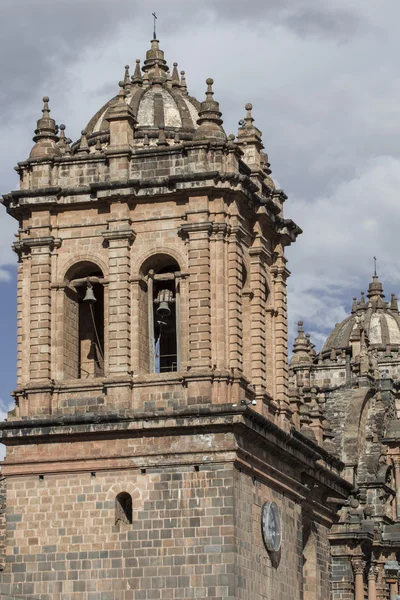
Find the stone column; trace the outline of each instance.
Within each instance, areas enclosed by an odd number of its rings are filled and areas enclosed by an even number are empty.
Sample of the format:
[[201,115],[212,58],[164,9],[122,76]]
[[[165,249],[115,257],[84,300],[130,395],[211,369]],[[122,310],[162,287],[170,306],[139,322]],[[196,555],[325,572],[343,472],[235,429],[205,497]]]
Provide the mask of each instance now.
[[368,600],[377,600],[376,591],[376,582],[378,571],[376,566],[372,565],[369,570],[368,573]]
[[397,519],[400,519],[400,456],[394,456],[392,457],[394,468],[395,477],[396,495],[396,515]]
[[265,269],[264,264],[267,259],[267,255],[262,247],[253,247],[249,250],[251,259],[250,285],[253,295],[251,302],[251,383],[254,385],[257,395],[263,395],[267,388],[267,346],[272,349],[272,343],[267,343],[267,336],[266,325],[267,319],[266,310],[267,290]]
[[189,295],[189,357],[188,366],[191,371],[208,370],[211,366],[211,311],[210,266],[210,236],[212,229],[212,222],[189,223],[181,226],[180,232],[188,238]]
[[136,235],[132,229],[127,227],[103,232],[103,237],[107,241],[109,249],[109,274],[108,297],[108,315],[105,315],[105,329],[108,334],[108,355],[106,359],[106,376],[127,375],[132,370],[131,363],[131,297],[130,274],[130,249]]
[[352,565],[354,574],[355,584],[355,591],[354,600],[364,600],[364,573],[366,562],[358,557],[352,558]]
[[31,382],[49,381],[51,377],[51,255],[55,246],[59,246],[60,242],[51,236],[25,239],[18,245],[19,249],[25,252],[30,251],[30,262],[29,295],[30,300],[29,315],[29,331],[25,331],[26,338],[29,349],[29,378]]
[[243,232],[240,226],[234,226],[232,229],[228,239],[228,295],[227,299],[228,307],[228,314],[227,314],[229,333],[229,368],[234,369],[242,370],[243,362],[243,343],[242,320],[241,291],[243,260],[241,243]]

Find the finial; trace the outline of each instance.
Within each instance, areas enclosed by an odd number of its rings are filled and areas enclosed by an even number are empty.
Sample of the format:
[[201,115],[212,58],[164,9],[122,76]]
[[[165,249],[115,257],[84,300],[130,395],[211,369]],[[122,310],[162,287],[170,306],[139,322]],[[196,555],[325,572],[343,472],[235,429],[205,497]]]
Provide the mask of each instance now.
[[174,144],[179,144],[180,142],[180,138],[179,131],[176,131],[174,138]]
[[50,111],[48,103],[49,103],[49,98],[48,96],[44,96],[43,98],[44,106],[42,110],[43,114],[43,115],[45,118],[49,118],[50,112],[52,111]]
[[134,73],[131,79],[133,84],[140,84],[140,86],[143,82],[140,66],[140,59],[136,59],[136,65]]
[[355,297],[353,297],[353,300],[351,312],[354,313],[357,311],[357,298]]
[[254,119],[252,116],[252,112],[253,106],[251,103],[247,103],[245,106],[245,110],[247,111],[247,114],[244,120],[244,127],[252,127],[253,121],[254,123]]
[[155,12],[153,12],[152,15],[154,19],[153,36],[153,40],[155,40],[157,39],[156,32],[156,21],[158,17],[157,16]]
[[79,148],[78,152],[83,153],[89,153],[89,147],[87,138],[87,134],[86,130],[82,130],[81,132],[81,136]]
[[199,119],[196,121],[199,126],[194,136],[194,141],[213,141],[226,142],[227,138],[225,133],[221,126],[223,122],[221,118],[222,114],[219,109],[219,103],[215,100],[213,98],[214,93],[212,87],[214,81],[210,78],[206,79],[207,88],[205,101],[201,102],[199,113]]
[[178,63],[176,62],[173,63],[172,82],[172,86],[175,87],[179,87],[180,85],[179,75],[177,67],[178,67]]
[[149,146],[150,144],[148,135],[147,132],[144,136],[144,138],[143,145],[145,146]]
[[159,84],[163,82],[163,79],[161,75],[159,63],[158,59],[155,60],[154,74],[152,83],[155,84]]
[[377,258],[375,257],[373,257],[374,261],[374,275],[376,278],[377,274]]
[[31,158],[42,158],[46,157],[50,158],[60,153],[58,145],[57,127],[54,119],[50,118],[49,100],[49,96],[44,96],[43,101],[42,116],[37,122],[37,127],[35,131],[35,135],[33,138],[35,145],[32,149],[30,155]]
[[304,335],[303,325],[303,321],[298,321],[298,334],[294,341],[293,348],[293,355],[290,362],[292,366],[296,365],[305,364],[312,362],[310,351],[310,346],[309,341]]
[[126,94],[124,81],[120,81],[119,84],[120,90],[118,95],[118,99],[120,103],[124,103],[125,102]]
[[212,101],[214,93],[212,87],[213,83],[214,85],[214,81],[212,78],[208,78],[206,81],[207,87],[206,96],[206,100],[211,101]]
[[123,85],[124,83],[124,88],[127,94],[128,94],[131,88],[131,80],[129,70],[130,69],[129,65],[125,65],[125,71]]
[[59,135],[59,140],[58,144],[57,144],[62,154],[65,154],[67,145],[66,140],[65,132],[66,126],[62,123],[59,127],[60,132]]
[[182,70],[181,72],[181,76],[180,87],[182,91],[186,96],[187,94],[187,85],[185,75],[185,71]]
[[96,152],[101,153],[102,151],[102,146],[100,138],[98,138],[96,142],[95,148]]
[[396,296],[393,292],[391,295],[391,299],[390,308],[398,312],[398,301]]
[[159,146],[168,146],[168,144],[165,133],[165,127],[161,126],[159,129],[159,134],[157,142],[158,147]]

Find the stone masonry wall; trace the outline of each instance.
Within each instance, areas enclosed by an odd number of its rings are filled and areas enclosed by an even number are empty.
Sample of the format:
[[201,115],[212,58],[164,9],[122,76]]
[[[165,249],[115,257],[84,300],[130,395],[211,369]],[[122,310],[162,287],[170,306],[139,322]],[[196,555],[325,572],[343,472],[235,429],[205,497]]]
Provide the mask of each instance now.
[[[228,464],[199,467],[197,472],[194,467],[166,468],[144,472],[140,470],[122,470],[111,472],[60,474],[9,478],[7,494],[7,561],[0,587],[0,594],[17,594],[49,600],[132,600],[183,598],[207,598],[211,599],[234,598],[234,549],[233,466]],[[133,523],[115,525],[115,497],[122,491],[130,492],[133,500]]]

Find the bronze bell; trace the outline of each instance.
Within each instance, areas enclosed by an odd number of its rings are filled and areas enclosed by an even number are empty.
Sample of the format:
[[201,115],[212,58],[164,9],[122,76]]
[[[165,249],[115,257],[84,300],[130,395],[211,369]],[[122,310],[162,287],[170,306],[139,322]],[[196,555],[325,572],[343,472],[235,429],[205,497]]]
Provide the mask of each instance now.
[[161,318],[168,318],[171,314],[170,304],[173,300],[173,296],[171,291],[167,289],[160,291],[158,295],[157,300],[159,304],[156,310],[157,315]]
[[86,293],[84,298],[83,301],[84,302],[91,304],[92,304],[97,301],[95,296],[94,296],[92,283],[88,282],[87,285]]
[[169,307],[169,303],[166,301],[161,301],[156,311],[158,316],[161,318],[167,318],[171,315],[171,311]]

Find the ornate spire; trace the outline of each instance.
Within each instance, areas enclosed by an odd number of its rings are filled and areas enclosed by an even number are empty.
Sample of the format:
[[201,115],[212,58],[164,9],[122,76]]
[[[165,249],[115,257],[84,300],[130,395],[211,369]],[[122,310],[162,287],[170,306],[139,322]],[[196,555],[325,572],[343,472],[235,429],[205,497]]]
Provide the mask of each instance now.
[[177,67],[178,67],[178,63],[176,62],[173,63],[172,82],[172,86],[175,87],[180,87],[180,82],[179,75]]
[[391,299],[390,308],[395,311],[398,312],[398,301],[396,296],[393,292],[391,295]]
[[33,140],[35,144],[30,153],[30,158],[39,158],[52,157],[58,155],[60,151],[57,145],[58,140],[56,123],[50,116],[49,99],[46,95],[43,99],[44,105],[42,111],[43,115],[37,122],[37,128]]
[[82,130],[81,133],[81,137],[79,146],[78,153],[89,153],[90,151],[88,142],[87,138],[87,134],[86,130]]
[[128,94],[131,88],[131,80],[129,70],[130,69],[129,65],[125,65],[125,71],[123,85],[124,83],[124,88],[127,94]]
[[165,75],[169,69],[167,64],[164,58],[164,53],[159,47],[159,40],[153,39],[151,42],[151,48],[147,51],[146,56],[146,60],[144,61],[144,65],[142,69],[144,73],[148,74],[148,75],[151,80],[154,73],[156,62],[157,60],[158,62],[161,77],[165,80],[166,76]]
[[356,312],[357,310],[357,298],[355,297],[353,297],[353,300],[351,312],[352,314]]
[[384,296],[383,291],[383,287],[376,274],[373,275],[372,281],[369,285],[367,297],[371,299],[379,297],[383,298]]
[[133,85],[134,84],[142,85],[143,81],[143,79],[141,74],[140,63],[140,59],[136,59],[136,65],[134,73],[131,79]]
[[63,152],[64,154],[66,144],[65,141],[66,138],[65,133],[65,128],[66,128],[64,124],[61,124],[59,127],[60,132],[59,135],[59,140],[57,144],[62,154]]
[[181,76],[180,87],[183,94],[186,95],[188,94],[187,87],[186,79],[185,75],[185,71],[182,70],[181,72]]
[[309,364],[312,362],[312,358],[310,355],[310,347],[309,340],[305,337],[303,327],[303,322],[299,320],[298,325],[298,335],[294,341],[293,348],[293,355],[291,359],[290,364],[292,366],[304,364]]
[[165,129],[164,127],[160,127],[159,130],[159,134],[157,142],[158,147],[159,146],[167,146],[169,145],[165,134]]
[[223,122],[221,118],[222,114],[219,109],[219,103],[213,99],[214,93],[212,87],[214,80],[210,78],[206,82],[207,84],[206,99],[202,102],[200,107],[198,123],[199,127],[195,133],[194,140],[226,141],[226,135],[221,126]]

